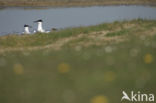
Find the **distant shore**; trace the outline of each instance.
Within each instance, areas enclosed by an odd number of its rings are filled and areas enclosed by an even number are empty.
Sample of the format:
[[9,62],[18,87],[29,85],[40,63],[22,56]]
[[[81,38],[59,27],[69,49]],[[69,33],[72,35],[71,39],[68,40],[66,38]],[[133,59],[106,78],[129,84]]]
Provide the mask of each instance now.
[[98,1],[72,1],[73,0],[69,1],[54,1],[56,0],[52,1],[28,1],[30,0],[22,1],[8,1],[0,0],[0,7],[11,7],[20,6],[18,7],[27,6],[33,6],[31,7],[38,6],[49,6],[47,7],[52,6],[52,7],[63,6],[67,7],[74,6],[94,6],[98,5],[96,6],[112,5],[151,5],[156,6],[156,0],[106,0],[102,1],[104,0]]

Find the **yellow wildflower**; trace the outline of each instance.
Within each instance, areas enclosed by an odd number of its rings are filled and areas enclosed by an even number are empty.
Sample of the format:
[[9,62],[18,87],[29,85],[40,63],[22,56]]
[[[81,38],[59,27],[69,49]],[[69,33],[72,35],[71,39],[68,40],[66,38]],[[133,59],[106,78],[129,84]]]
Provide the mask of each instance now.
[[96,96],[91,99],[91,103],[108,103],[108,98],[105,96],[101,96],[103,95],[99,96]]
[[70,65],[66,63],[62,63],[58,65],[58,71],[61,73],[66,73],[70,71]]
[[107,82],[113,82],[111,81],[115,80],[116,76],[114,72],[110,71],[108,71],[104,73],[104,80]]
[[14,64],[13,69],[15,73],[15,74],[19,75],[23,74],[24,70],[23,65],[19,64]]
[[150,54],[146,54],[144,57],[144,61],[147,65],[148,64],[152,63],[153,59],[152,55]]

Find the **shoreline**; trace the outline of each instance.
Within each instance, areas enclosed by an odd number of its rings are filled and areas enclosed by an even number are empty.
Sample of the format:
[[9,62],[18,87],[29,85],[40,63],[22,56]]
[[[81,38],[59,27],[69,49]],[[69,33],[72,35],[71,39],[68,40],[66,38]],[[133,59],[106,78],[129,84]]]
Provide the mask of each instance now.
[[65,7],[80,6],[102,6],[117,5],[143,5],[156,6],[156,1],[152,0],[135,0],[131,1],[119,0],[120,1],[114,0],[109,0],[111,1],[106,0],[106,1],[97,2],[95,1],[89,2],[85,1],[81,2],[82,1],[78,2],[80,1],[75,2],[77,1],[64,2],[60,2],[52,1],[54,2],[48,1],[32,1],[34,2],[28,1],[19,1],[21,2],[17,1],[19,2],[13,1],[0,1],[0,6],[1,8],[6,7],[28,7],[26,6],[33,7]]

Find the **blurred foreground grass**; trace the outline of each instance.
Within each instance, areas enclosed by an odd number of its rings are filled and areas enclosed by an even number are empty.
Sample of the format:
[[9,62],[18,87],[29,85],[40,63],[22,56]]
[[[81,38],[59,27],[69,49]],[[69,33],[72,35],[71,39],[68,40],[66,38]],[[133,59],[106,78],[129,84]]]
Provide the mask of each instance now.
[[[139,91],[142,93],[152,93],[156,94],[156,68],[156,33],[155,31],[156,25],[155,21],[134,20],[136,21],[124,22],[117,22],[110,24],[103,24],[107,28],[99,29],[98,28],[98,32],[102,30],[103,32],[98,34],[95,33],[96,37],[100,36],[100,38],[109,37],[117,37],[124,36],[125,41],[115,42],[115,39],[122,39],[120,38],[116,38],[109,42],[105,40],[98,39],[89,39],[91,32],[86,32],[80,33],[86,36],[75,41],[71,41],[61,47],[61,49],[55,50],[52,48],[32,50],[12,51],[4,52],[0,54],[0,103],[121,103],[122,91],[125,90],[128,94],[132,90],[136,92]],[[28,36],[29,40],[34,36],[42,36],[44,39],[44,34],[35,34],[37,35]],[[100,35],[105,31],[113,30],[116,29],[117,31],[109,32],[102,36]],[[94,42],[95,44],[83,46],[90,41]],[[65,37],[75,36],[79,34],[71,33],[71,35],[66,35]],[[9,45],[5,45],[2,49],[10,47]],[[103,42],[99,45],[94,45],[98,42]],[[54,34],[58,38],[64,38],[64,36],[60,37],[61,33],[58,37]],[[74,32],[79,32],[74,29],[73,33]],[[93,32],[97,31],[92,29],[92,33]],[[16,47],[15,43],[12,48]],[[124,101],[124,103],[128,103],[130,102]],[[112,29],[108,27],[111,25]],[[87,30],[86,28],[81,30]],[[46,36],[51,34],[45,34]],[[17,36],[19,38],[23,38],[18,36]]]

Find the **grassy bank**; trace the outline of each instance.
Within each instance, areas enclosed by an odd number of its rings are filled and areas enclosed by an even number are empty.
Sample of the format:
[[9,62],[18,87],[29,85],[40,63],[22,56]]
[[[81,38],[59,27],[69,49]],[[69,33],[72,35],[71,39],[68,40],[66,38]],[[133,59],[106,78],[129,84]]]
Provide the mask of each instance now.
[[110,43],[114,43],[122,41],[127,39],[128,37],[126,36],[129,36],[133,34],[135,36],[150,36],[154,35],[155,31],[156,31],[155,27],[156,25],[156,21],[152,20],[151,21],[138,19],[140,20],[125,21],[110,23],[106,23],[93,26],[85,27],[69,28],[61,30],[48,33],[49,34],[40,33],[32,35],[18,35],[14,34],[14,35],[1,36],[0,39],[0,52],[12,50],[19,51],[17,50],[33,49],[31,50],[35,49],[50,48],[55,50],[60,49],[65,46],[71,46],[71,48],[73,48],[78,45],[83,46],[81,47],[86,47],[100,45],[98,46],[104,45],[110,42]]
[[156,5],[156,1],[154,0],[75,0],[77,1],[73,0],[62,0],[64,1],[58,0],[44,0],[46,1],[42,0],[0,0],[0,6],[4,7],[7,6],[54,6],[52,7],[59,6],[92,6],[99,5],[97,6],[108,5]]
[[[152,93],[156,94],[156,68],[156,30],[156,21],[140,20],[135,20],[131,21],[117,22],[106,24],[101,24],[96,26],[75,28],[67,29],[47,34],[21,35],[0,36],[0,102],[5,103],[69,103],[121,103],[122,91],[125,90],[129,94],[133,90],[136,94],[138,90],[142,93]],[[126,99],[123,103],[130,103]]]

